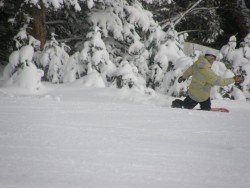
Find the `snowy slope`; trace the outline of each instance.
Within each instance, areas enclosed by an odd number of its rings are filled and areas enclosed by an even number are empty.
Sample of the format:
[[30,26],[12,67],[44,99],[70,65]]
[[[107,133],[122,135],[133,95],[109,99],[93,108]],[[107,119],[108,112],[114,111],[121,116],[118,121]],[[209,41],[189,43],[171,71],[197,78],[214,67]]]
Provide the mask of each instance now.
[[35,96],[19,95],[0,87],[0,188],[115,188],[233,188],[250,188],[250,103],[235,101],[213,101],[213,106],[223,106],[230,109],[231,113],[223,113],[181,110],[168,108],[171,100],[162,96],[146,97],[134,92],[130,92],[123,90],[92,88],[83,88],[78,85],[58,86],[46,85],[47,93]]

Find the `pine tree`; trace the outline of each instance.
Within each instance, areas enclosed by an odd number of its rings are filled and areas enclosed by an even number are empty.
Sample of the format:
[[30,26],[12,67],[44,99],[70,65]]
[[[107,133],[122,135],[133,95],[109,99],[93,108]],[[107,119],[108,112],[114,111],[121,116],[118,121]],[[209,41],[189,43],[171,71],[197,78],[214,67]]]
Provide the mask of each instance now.
[[81,51],[79,55],[79,60],[80,60],[84,70],[85,70],[85,74],[89,74],[90,73],[94,70],[101,74],[102,77],[107,86],[108,82],[112,76],[112,75],[115,70],[115,65],[110,61],[108,52],[107,51],[106,46],[101,37],[101,35],[100,30],[98,26],[94,27],[92,31],[87,34],[87,38],[88,40],[84,43],[84,47]]
[[21,88],[35,91],[40,89],[42,86],[41,82],[41,78],[44,74],[42,70],[37,69],[37,68],[34,63],[34,54],[36,49],[40,47],[40,41],[37,40],[33,37],[27,33],[27,26],[30,20],[29,16],[26,19],[27,21],[19,32],[14,38],[16,45],[17,50],[13,51],[11,54],[9,58],[9,62],[4,69],[3,74],[3,78],[5,82],[6,85],[16,85]]
[[55,38],[55,34],[52,33],[51,38],[51,40],[46,43],[44,47],[44,50],[40,53],[36,63],[38,67],[42,68],[45,71],[44,80],[49,81],[53,83],[62,83],[63,81],[65,71],[64,71],[66,66],[68,62],[69,56],[65,49],[69,49],[70,48],[63,43],[59,44],[59,43]]

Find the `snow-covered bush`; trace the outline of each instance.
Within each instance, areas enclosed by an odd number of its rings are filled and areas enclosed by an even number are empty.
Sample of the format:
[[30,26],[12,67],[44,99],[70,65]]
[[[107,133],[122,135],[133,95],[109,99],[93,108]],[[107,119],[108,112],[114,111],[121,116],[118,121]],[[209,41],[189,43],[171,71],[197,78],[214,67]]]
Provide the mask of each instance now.
[[[189,64],[191,66],[190,59],[182,59],[186,56],[183,52],[179,42],[178,43],[179,38],[177,33],[172,25],[166,33],[165,33],[158,28],[151,33],[150,40],[148,44],[151,48],[151,58],[152,60],[150,68],[149,80],[148,85],[157,91],[163,93],[170,95],[178,96],[181,95],[179,85],[176,81],[176,77],[177,79]],[[183,64],[183,67],[180,65]],[[182,40],[185,38],[181,38]]]
[[135,91],[137,91],[143,94],[154,95],[155,91],[151,89],[146,87],[146,82],[144,78],[139,73],[137,67],[132,63],[127,62],[129,61],[123,60],[120,64],[117,70],[114,74],[112,78],[112,85],[113,87],[122,88],[132,89]]
[[80,64],[79,57],[79,52],[76,52],[76,53],[70,56],[67,63],[65,68],[64,71],[63,83],[74,82],[74,81],[84,75],[81,74],[84,72],[83,68]]
[[86,75],[83,77],[74,82],[73,84],[76,84],[81,85],[87,87],[103,88],[107,87],[106,86],[103,80],[103,79],[99,73],[95,70],[92,71],[92,72],[87,75]]
[[144,79],[141,75],[139,75],[137,67],[134,65],[129,63],[129,62],[125,60],[121,62],[117,70],[114,74],[112,79],[113,81],[113,85],[117,87],[118,88],[126,87],[129,88],[136,87],[142,89],[144,89],[146,85],[146,83]]
[[[241,45],[238,49],[234,48],[236,47],[236,40],[234,36],[231,37],[228,44],[222,47],[221,52],[223,56],[223,60],[225,60],[235,75],[241,75],[244,79],[243,83],[239,84],[237,87],[241,90],[242,90],[245,96],[249,98],[250,96],[250,32],[244,39],[244,40],[241,44]],[[240,92],[236,89],[233,90],[239,93]],[[238,94],[237,94],[236,96],[243,96]],[[240,98],[238,97],[233,97],[236,98]]]
[[5,67],[3,73],[3,78],[4,80],[8,80],[17,70],[19,65],[21,64],[20,59],[19,50],[12,52],[10,56],[9,57],[9,62]]
[[109,57],[109,53],[107,51],[106,46],[101,37],[100,29],[98,27],[94,27],[94,30],[88,33],[87,37],[88,39],[84,44],[83,48],[79,54],[79,58],[80,62],[83,67],[82,71],[83,70],[85,70],[85,73],[88,74],[95,70],[100,73],[106,85],[108,85],[108,82],[112,76],[112,75],[116,68],[114,64],[110,61]]
[[148,85],[154,89],[156,89],[160,87],[162,83],[163,79],[164,76],[168,68],[169,64],[169,60],[167,54],[166,56],[166,51],[165,47],[167,47],[163,44],[164,45],[160,45],[155,56],[154,55],[154,60],[152,66],[151,64],[150,69],[149,76]]
[[68,52],[67,54],[66,50],[68,48],[63,42],[60,46],[59,44],[55,38],[55,34],[52,33],[51,37],[51,41],[48,41],[45,45],[44,49],[41,53],[36,64],[40,67],[45,71],[45,75],[44,76],[45,80],[49,81],[53,83],[60,83],[63,81],[65,70],[69,57]]
[[164,76],[162,84],[159,90],[161,93],[165,93],[171,96],[182,96],[186,95],[187,89],[190,82],[189,81],[181,83],[178,83],[178,79],[188,67],[192,65],[193,63],[192,59],[188,57],[184,57],[184,56],[178,58],[169,69]]
[[90,14],[89,21],[94,27],[99,26],[102,37],[107,39],[105,41],[106,49],[110,55],[110,58],[118,69],[117,71],[113,72],[112,83],[119,88],[124,87],[132,88],[133,87],[142,88],[146,89],[146,83],[148,79],[149,69],[149,52],[145,44],[147,40],[147,36],[153,27],[157,27],[157,25],[153,19],[153,15],[148,11],[144,10],[140,3],[136,2],[129,5],[123,2],[118,2],[113,4],[113,6],[100,10],[94,12]]
[[17,50],[12,52],[12,53],[9,58],[9,62],[4,69],[3,74],[3,78],[5,82],[6,85],[10,86],[14,85],[21,88],[35,91],[40,89],[42,85],[41,82],[41,78],[43,75],[43,71],[38,69],[37,68],[34,63],[34,57],[35,49],[38,49],[40,45],[40,42],[33,37],[29,35],[28,34],[26,30],[28,25],[29,24],[24,24],[24,25],[14,38],[14,40],[16,43]]
[[221,49],[220,52],[222,56],[222,60],[226,63],[227,67],[230,68],[232,67],[233,56],[235,51],[236,45],[236,43],[237,41],[235,36],[231,36],[229,40],[228,44],[224,45]]
[[40,89],[41,89],[42,85],[41,80],[42,75],[43,77],[43,71],[39,69],[31,62],[28,62],[24,64],[6,81],[6,85],[14,85],[24,89],[28,89],[30,91],[36,91]]
[[148,78],[149,67],[148,69],[149,61],[149,53],[144,44],[138,40],[135,40],[130,46],[128,50],[130,57],[131,62],[137,67],[138,71],[139,74],[143,77],[146,82]]
[[[231,85],[222,87],[218,86],[214,86],[211,91],[211,99],[221,99],[226,97],[227,98],[233,98],[232,93],[234,86],[232,83]],[[212,70],[216,73],[215,74],[223,78],[231,78],[235,75],[234,74],[231,70],[226,67],[225,63],[219,61],[215,61],[212,66]]]
[[33,37],[29,35],[28,35],[27,31],[29,23],[31,18],[30,17],[26,15],[25,19],[28,20],[24,24],[22,28],[20,28],[20,31],[15,35],[13,39],[15,42],[15,48],[16,46],[17,50],[13,51],[9,57],[9,62],[5,68],[3,74],[3,78],[6,80],[10,78],[18,69],[20,67],[25,63],[34,61],[33,60],[34,54],[34,47],[35,49],[39,48],[40,44],[40,42]]

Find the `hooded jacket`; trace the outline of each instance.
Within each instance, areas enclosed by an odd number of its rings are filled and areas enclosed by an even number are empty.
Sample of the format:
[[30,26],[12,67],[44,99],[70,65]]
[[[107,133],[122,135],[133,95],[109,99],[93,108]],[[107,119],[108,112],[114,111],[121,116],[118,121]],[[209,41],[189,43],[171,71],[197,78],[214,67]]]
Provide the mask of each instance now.
[[197,61],[184,72],[183,77],[184,78],[186,79],[192,76],[192,80],[188,90],[189,97],[194,100],[198,102],[202,102],[207,100],[210,96],[211,87],[216,85],[221,86],[226,86],[234,83],[234,79],[232,78],[222,78],[216,75],[211,68],[211,65],[207,59],[203,56],[201,56]]

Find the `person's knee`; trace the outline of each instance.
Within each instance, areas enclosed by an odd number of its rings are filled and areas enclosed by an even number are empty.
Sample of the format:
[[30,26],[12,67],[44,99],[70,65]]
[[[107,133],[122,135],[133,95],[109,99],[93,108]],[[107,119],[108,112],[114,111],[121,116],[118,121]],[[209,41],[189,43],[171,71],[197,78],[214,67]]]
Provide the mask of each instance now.
[[187,99],[186,97],[183,103],[183,108],[190,109],[192,109],[199,103],[195,101],[188,96]]
[[183,101],[179,99],[177,99],[172,102],[172,107],[175,108],[182,108],[183,106]]

